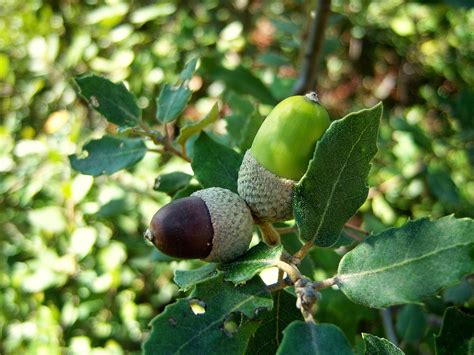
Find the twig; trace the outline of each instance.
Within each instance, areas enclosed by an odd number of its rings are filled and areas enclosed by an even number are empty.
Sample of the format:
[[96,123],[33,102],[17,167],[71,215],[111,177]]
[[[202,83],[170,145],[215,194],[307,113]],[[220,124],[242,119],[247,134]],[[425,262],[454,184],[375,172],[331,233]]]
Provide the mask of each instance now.
[[330,287],[337,284],[338,282],[338,278],[339,277],[335,276],[334,277],[326,279],[322,281],[316,282],[314,284],[314,288],[317,290]]
[[364,234],[366,235],[369,235],[369,232],[357,226],[353,225],[349,223],[347,223],[343,226],[345,227]]
[[280,260],[276,261],[272,264],[287,274],[292,283],[294,283],[300,279],[302,278],[302,276],[299,270],[293,265]]
[[395,345],[398,346],[398,339],[397,339],[394,327],[392,317],[391,310],[390,308],[380,309],[379,312],[382,319],[383,325],[383,326],[387,339]]
[[313,241],[308,241],[303,245],[299,251],[294,254],[294,257],[300,261],[301,262],[313,246],[314,245]]
[[317,78],[317,66],[322,45],[324,38],[324,34],[330,11],[331,0],[318,0],[317,9],[317,14],[311,26],[311,30],[308,41],[303,60],[303,68],[297,81],[293,89],[293,92],[300,95],[315,89]]
[[162,145],[164,150],[178,156],[187,162],[191,162],[191,159],[183,152],[174,147],[170,139],[167,131],[167,127],[165,127],[166,136],[164,137],[160,136],[159,132],[154,131],[145,124],[141,123],[139,128],[133,128],[133,131],[143,136],[149,137],[153,142],[154,144],[158,145]]
[[272,284],[267,286],[267,290],[270,292],[274,292],[285,288],[292,285],[293,284],[289,278],[287,277],[282,279],[276,283]]

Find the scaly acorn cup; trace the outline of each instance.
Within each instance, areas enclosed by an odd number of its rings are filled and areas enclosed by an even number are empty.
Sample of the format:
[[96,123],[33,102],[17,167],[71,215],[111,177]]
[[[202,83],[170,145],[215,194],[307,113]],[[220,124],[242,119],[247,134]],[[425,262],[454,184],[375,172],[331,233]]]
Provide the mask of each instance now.
[[161,252],[172,257],[192,259],[197,258],[212,262],[226,262],[234,259],[246,252],[252,239],[253,225],[253,219],[250,211],[246,204],[240,196],[226,189],[214,187],[197,191],[190,196],[176,200],[164,206],[155,213],[145,234],[145,238],[151,241]]
[[254,139],[252,146],[246,153],[239,171],[238,182],[238,193],[246,202],[256,217],[263,221],[273,222],[287,220],[293,217],[292,202],[294,184],[298,182],[304,174],[313,155],[316,143],[330,125],[329,114],[319,103],[316,93],[313,92],[304,96],[293,96],[284,100],[274,107],[261,126]]

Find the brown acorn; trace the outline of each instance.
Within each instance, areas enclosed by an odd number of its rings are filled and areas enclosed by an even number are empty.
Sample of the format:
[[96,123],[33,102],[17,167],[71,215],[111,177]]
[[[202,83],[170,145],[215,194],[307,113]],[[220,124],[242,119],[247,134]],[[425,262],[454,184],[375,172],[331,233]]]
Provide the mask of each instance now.
[[234,259],[246,252],[252,238],[253,220],[250,210],[241,197],[226,189],[220,188],[209,188],[195,192],[189,197],[176,200],[166,205],[156,212],[145,235],[157,248],[165,254],[174,257],[191,259],[196,258],[211,262],[226,262]]

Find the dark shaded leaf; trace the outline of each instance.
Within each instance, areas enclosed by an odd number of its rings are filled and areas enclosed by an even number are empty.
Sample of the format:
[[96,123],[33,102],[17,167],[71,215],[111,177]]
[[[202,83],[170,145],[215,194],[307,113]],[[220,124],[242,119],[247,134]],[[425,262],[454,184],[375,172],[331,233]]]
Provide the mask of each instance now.
[[474,349],[474,315],[466,313],[454,307],[448,307],[444,313],[443,322],[440,332],[435,338],[436,350],[437,355],[441,355],[472,354],[472,350]]
[[172,172],[174,173],[165,174],[158,176],[155,180],[153,189],[157,191],[163,192],[168,194],[172,194],[183,188],[188,185],[192,178],[192,175],[187,174],[182,172]]
[[282,355],[291,355],[295,354],[302,355],[323,355],[339,354],[337,355],[353,354],[352,348],[342,332],[339,328],[331,324],[322,324],[306,323],[302,321],[293,321],[284,331],[283,342],[278,350],[277,354]]
[[219,187],[228,189],[236,193],[237,191],[237,181],[238,173],[242,160],[242,156],[233,150],[223,145],[216,142],[203,132],[196,141],[194,145],[194,152],[192,166],[196,178],[204,188],[213,187]]
[[296,307],[296,297],[293,295],[283,290],[281,290],[273,293],[273,306],[272,311],[267,313],[263,318],[260,326],[254,335],[250,339],[246,352],[247,354],[274,355],[282,341],[283,335],[283,331],[291,322],[302,319],[301,313]]

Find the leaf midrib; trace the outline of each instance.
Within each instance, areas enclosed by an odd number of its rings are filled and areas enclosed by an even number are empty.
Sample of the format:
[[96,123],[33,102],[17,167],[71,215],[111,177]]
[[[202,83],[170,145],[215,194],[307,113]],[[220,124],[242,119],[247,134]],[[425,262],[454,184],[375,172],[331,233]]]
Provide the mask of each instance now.
[[314,241],[317,237],[321,228],[325,222],[326,215],[330,205],[331,205],[332,199],[337,185],[338,187],[342,174],[342,173],[345,169],[348,162],[353,152],[353,151],[360,141],[365,133],[370,127],[370,124],[367,124],[367,125],[363,131],[362,131],[357,140],[353,145],[341,169],[340,170],[336,180],[332,187],[331,192],[326,204],[325,208],[321,217],[321,220],[314,235],[312,239]]
[[403,266],[410,263],[424,259],[451,249],[467,246],[474,243],[471,240],[467,242],[458,244],[444,248],[438,249],[418,257],[405,259],[403,261],[392,264],[387,266],[361,272],[338,275],[337,280],[343,284],[345,280],[366,275],[370,275],[375,274],[389,270],[395,268]]

